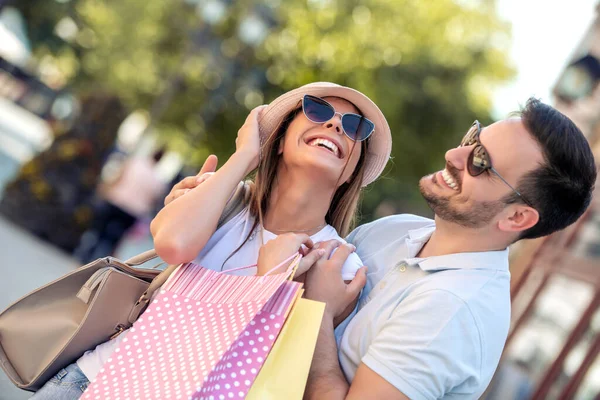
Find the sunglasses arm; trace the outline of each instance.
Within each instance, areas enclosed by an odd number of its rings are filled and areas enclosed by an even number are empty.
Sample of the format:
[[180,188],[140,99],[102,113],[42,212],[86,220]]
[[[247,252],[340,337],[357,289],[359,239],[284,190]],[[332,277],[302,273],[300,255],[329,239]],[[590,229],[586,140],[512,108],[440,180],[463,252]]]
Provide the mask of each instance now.
[[494,167],[490,167],[490,170],[499,178],[510,188],[520,197],[523,202],[524,202],[529,206],[533,208],[533,206],[526,200],[524,198],[518,190],[517,190],[511,185],[496,171]]

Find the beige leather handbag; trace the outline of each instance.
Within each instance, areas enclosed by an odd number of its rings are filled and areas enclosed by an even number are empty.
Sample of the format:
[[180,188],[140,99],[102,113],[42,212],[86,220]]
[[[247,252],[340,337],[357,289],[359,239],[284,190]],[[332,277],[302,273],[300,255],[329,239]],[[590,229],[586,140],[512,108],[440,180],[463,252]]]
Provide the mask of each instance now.
[[131,326],[146,306],[154,291],[162,285],[176,266],[169,266],[165,271],[135,268],[135,266],[155,258],[156,254],[152,250],[124,262],[111,257],[96,260],[30,293],[13,304],[0,314],[0,362],[5,372],[15,385],[25,390],[36,391],[62,368],[76,360],[85,352]]
[[[13,383],[21,389],[36,391],[62,368],[78,359],[83,353],[117,335],[132,325],[147,305],[154,293],[178,266],[173,264],[163,271],[135,267],[156,258],[155,250],[149,250],[124,262],[112,257],[98,259],[28,294],[11,305],[0,314],[0,364]],[[249,196],[247,185],[241,182],[219,220],[218,227],[230,220],[244,208]]]

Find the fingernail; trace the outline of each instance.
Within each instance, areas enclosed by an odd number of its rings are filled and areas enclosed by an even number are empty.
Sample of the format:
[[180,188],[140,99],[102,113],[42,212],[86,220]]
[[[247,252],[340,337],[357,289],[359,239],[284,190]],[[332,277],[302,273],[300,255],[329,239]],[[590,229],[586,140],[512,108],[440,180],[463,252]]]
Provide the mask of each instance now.
[[185,189],[184,194],[190,191],[190,189]]
[[356,247],[355,246],[351,244],[347,244],[353,252],[354,251],[356,250]]
[[318,255],[321,256],[325,255],[325,250],[323,249],[319,249],[318,251]]

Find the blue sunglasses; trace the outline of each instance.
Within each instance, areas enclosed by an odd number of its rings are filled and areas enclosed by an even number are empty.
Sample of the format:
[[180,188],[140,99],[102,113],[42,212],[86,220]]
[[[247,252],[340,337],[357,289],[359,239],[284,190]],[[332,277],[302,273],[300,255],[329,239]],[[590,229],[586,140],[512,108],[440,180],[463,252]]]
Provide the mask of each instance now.
[[342,114],[335,111],[334,107],[329,103],[321,98],[310,95],[304,95],[302,102],[303,111],[306,117],[311,121],[315,123],[323,123],[332,119],[336,114],[340,115],[343,131],[349,138],[355,141],[361,141],[365,140],[374,132],[375,126],[373,122],[366,118],[357,114],[351,113]]

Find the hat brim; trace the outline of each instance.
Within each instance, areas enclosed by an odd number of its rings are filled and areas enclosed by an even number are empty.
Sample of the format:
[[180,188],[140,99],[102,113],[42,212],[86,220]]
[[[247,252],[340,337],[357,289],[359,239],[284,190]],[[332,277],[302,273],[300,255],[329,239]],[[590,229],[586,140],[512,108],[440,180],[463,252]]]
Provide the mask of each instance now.
[[327,82],[319,82],[306,85],[288,92],[273,100],[264,110],[259,121],[259,130],[263,144],[269,136],[274,133],[286,115],[299,105],[304,95],[308,94],[319,97],[337,97],[347,100],[356,106],[364,116],[375,124],[375,129],[369,140],[369,147],[365,161],[365,169],[362,186],[366,186],[376,180],[383,171],[390,157],[392,141],[390,128],[384,115],[374,102],[365,95],[354,89]]

